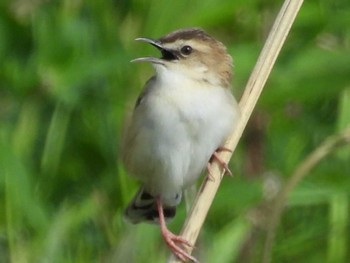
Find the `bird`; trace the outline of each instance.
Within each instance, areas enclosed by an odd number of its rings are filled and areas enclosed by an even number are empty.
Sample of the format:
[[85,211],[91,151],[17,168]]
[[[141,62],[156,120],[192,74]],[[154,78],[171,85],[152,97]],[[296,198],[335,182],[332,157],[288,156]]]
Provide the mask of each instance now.
[[137,100],[129,121],[125,128],[121,148],[123,165],[130,176],[136,178],[141,184],[135,196],[125,210],[124,215],[125,219],[134,224],[146,222],[159,224],[165,243],[180,260],[199,262],[185,251],[184,246],[193,246],[187,240],[171,232],[167,227],[166,223],[175,216],[177,207],[181,200],[183,191],[188,187],[194,184],[206,167],[215,159],[228,171],[227,165],[218,158],[217,152],[223,150],[225,141],[235,128],[240,116],[238,105],[232,93],[231,87],[232,71],[232,59],[224,45],[201,29],[196,27],[175,30],[158,39],[139,37],[135,40],[149,43],[160,51],[161,57],[152,56],[137,58],[131,62],[148,62],[152,64],[156,74],[147,81]]

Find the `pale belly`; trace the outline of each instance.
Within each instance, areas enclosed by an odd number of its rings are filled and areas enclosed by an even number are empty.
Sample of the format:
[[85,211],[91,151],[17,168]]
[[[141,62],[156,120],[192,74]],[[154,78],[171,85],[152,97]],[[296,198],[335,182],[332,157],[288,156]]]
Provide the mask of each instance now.
[[181,194],[182,190],[192,184],[200,175],[215,150],[222,145],[229,134],[233,129],[238,117],[236,104],[232,96],[227,101],[227,94],[216,94],[216,98],[201,92],[196,97],[195,93],[189,100],[184,95],[176,102],[169,93],[168,100],[166,96],[150,98],[144,106],[138,108],[135,114],[128,141],[128,151],[125,162],[128,172],[142,182],[147,192],[154,196],[160,196],[166,205],[175,205],[179,202],[174,200],[174,196]]

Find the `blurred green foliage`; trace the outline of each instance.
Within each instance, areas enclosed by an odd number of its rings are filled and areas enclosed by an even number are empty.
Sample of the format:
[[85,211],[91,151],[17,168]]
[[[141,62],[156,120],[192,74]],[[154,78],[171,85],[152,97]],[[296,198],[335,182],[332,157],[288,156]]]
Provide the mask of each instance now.
[[[7,0],[0,2],[0,262],[164,262],[169,252],[161,241],[158,227],[143,224],[135,226],[127,225],[122,218],[123,209],[136,190],[138,184],[127,176],[120,164],[118,154],[119,137],[125,113],[131,106],[143,84],[152,74],[152,68],[146,65],[129,64],[130,59],[157,52],[153,48],[133,41],[140,36],[157,38],[177,28],[199,26],[226,44],[235,61],[234,93],[239,98],[282,1],[181,0],[172,2],[155,0],[117,1],[78,0],[48,1]],[[346,0],[309,0],[304,3],[260,100],[256,110],[232,162],[235,178],[225,178],[209,214],[195,252],[202,262],[260,262],[268,214],[268,200],[302,160],[328,136],[344,129],[350,122],[350,2]],[[350,262],[349,196],[350,192],[350,147],[345,147],[321,162],[292,194],[277,234],[277,239],[272,252],[273,262]],[[185,210],[183,204],[170,228],[178,232],[185,218]]]

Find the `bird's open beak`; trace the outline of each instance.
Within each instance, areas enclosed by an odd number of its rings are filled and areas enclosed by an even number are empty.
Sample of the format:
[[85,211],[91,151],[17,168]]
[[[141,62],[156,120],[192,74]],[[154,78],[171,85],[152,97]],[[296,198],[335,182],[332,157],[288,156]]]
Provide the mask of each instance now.
[[163,46],[161,42],[153,39],[145,38],[137,38],[136,41],[142,41],[150,44],[157,48],[157,49],[161,51],[162,56],[161,58],[151,57],[145,57],[137,58],[131,61],[132,62],[145,62],[143,61],[159,64],[164,64],[165,61],[177,60],[178,58],[174,51],[167,49]]
[[163,49],[163,48],[162,44],[158,41],[153,39],[147,38],[137,38],[134,40],[138,41],[142,41],[150,44],[161,50]]

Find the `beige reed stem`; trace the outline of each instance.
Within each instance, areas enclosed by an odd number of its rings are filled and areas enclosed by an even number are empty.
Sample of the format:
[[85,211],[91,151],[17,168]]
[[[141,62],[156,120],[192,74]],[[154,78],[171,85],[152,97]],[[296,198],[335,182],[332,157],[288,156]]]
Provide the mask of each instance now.
[[[225,146],[233,151],[236,147],[246,125],[259,97],[281,49],[298,12],[304,0],[286,0],[283,5],[276,19],[254,68],[246,86],[244,93],[239,104],[241,109],[241,118],[236,129],[228,139]],[[213,162],[212,169],[212,175],[215,180],[205,180],[202,185],[199,191],[181,232],[181,236],[193,244],[195,244],[201,228],[221,182],[223,176],[223,172],[220,166]],[[220,157],[228,163],[233,153],[224,151],[220,153]],[[170,263],[181,262],[172,255],[168,262]],[[191,253],[193,249],[189,249],[188,252]]]

